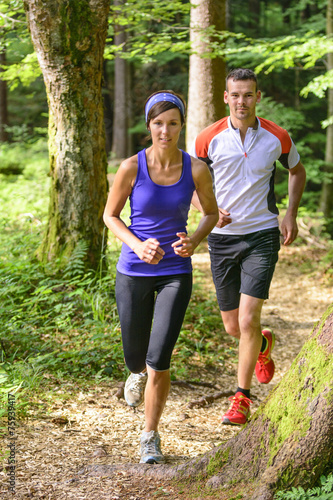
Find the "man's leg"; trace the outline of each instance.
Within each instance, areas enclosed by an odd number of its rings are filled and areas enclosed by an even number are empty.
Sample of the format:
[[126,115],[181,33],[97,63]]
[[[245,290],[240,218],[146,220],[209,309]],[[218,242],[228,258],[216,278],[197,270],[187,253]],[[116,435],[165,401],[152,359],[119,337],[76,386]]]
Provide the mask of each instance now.
[[227,333],[232,336],[238,339],[240,338],[239,316],[239,308],[228,311],[221,311],[221,315],[224,327]]
[[241,293],[239,309],[235,309],[231,311],[221,311],[222,320],[227,333],[234,337],[239,339],[239,352],[238,375],[238,386],[243,389],[250,389],[253,374],[262,343],[262,336],[260,322],[261,311],[264,300],[255,298]]
[[262,343],[262,336],[260,324],[261,309],[264,301],[241,293],[239,309],[225,312],[221,311],[222,318],[227,332],[233,336],[239,339],[238,381],[238,387],[235,396],[231,398],[232,403],[229,409],[222,417],[222,423],[226,424],[237,425],[245,424],[250,414],[250,390],[252,378],[255,368]]
[[230,424],[242,424],[246,422],[249,415],[250,397],[250,389],[254,370],[260,383],[269,383],[274,373],[274,363],[270,356],[271,351],[274,344],[274,335],[269,331],[266,336],[261,333],[260,319],[263,302],[267,298],[270,284],[278,257],[279,243],[279,232],[276,227],[271,230],[264,230],[242,236],[222,236],[213,234],[208,237],[212,273],[223,322],[227,333],[239,339],[238,387],[230,409],[223,417],[223,423]]
[[244,389],[250,389],[252,378],[262,343],[262,337],[260,321],[262,308],[264,300],[255,298],[244,294],[241,294],[239,313],[240,336],[239,345],[238,379],[238,386]]

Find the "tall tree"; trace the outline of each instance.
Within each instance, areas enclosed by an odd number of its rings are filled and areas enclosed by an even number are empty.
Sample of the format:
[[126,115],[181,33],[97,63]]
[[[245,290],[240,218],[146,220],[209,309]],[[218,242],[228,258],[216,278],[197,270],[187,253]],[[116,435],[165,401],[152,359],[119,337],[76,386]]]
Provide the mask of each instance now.
[[49,104],[49,142],[51,185],[48,223],[43,243],[39,249],[39,256],[44,261],[52,261],[70,256],[80,242],[85,242],[88,247],[87,256],[87,266],[96,268],[100,260],[104,227],[102,215],[107,193],[105,141],[101,87],[103,67],[103,53],[107,31],[108,13],[110,4],[108,0],[24,0],[24,4],[32,39],[43,75]]
[[[320,209],[328,219],[333,219],[333,125],[332,121],[333,115],[333,87],[327,89],[328,95],[328,117],[331,121],[327,128],[326,135],[325,166],[325,169],[327,176],[324,181],[322,189]],[[326,31],[327,37],[332,39],[333,35],[333,0],[328,0],[327,6],[326,27]],[[327,58],[327,71],[333,72],[333,51],[328,53]],[[333,236],[333,224],[331,224],[330,231],[332,238]]]
[[[130,64],[128,60],[116,55],[115,62],[114,101],[114,105],[113,124],[114,122],[113,132],[112,151],[116,158],[124,158],[131,155],[132,150],[131,143],[131,139],[128,131],[130,126],[131,118],[131,77]],[[117,46],[125,46],[127,39],[127,33],[124,27],[115,26],[114,44]],[[114,6],[118,6],[123,4],[125,0],[114,0]]]
[[212,57],[212,45],[214,41],[213,37],[205,37],[205,32],[213,26],[220,31],[225,31],[226,15],[226,0],[193,0],[191,9],[190,36],[192,53],[190,57],[188,103],[186,135],[187,149],[191,146],[197,134],[204,128],[215,121],[225,116],[225,107],[223,98],[223,94],[225,85],[225,63],[222,57]]

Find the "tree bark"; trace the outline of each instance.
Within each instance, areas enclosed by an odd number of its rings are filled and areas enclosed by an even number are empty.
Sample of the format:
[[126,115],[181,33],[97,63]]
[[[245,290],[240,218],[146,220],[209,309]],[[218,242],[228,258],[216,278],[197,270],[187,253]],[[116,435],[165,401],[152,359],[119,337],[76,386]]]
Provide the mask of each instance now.
[[[177,480],[178,484],[190,481],[196,492],[201,485],[201,498],[208,496],[211,489],[218,491],[218,499],[223,500],[240,495],[245,500],[271,500],[277,491],[299,486],[309,488],[313,486],[328,465],[333,464],[333,306],[329,307],[294,361],[289,371],[269,395],[245,427],[232,439],[202,456],[176,467],[167,466],[149,467],[145,465],[128,465],[125,473],[165,480]],[[125,466],[116,467],[99,465],[90,465],[83,470],[90,475],[111,475]]]
[[220,31],[225,30],[226,16],[226,0],[196,0],[192,2],[196,7],[191,7],[191,27],[190,36],[193,53],[190,57],[188,104],[186,132],[186,140],[187,148],[191,147],[196,136],[199,132],[209,125],[225,116],[225,107],[223,97],[225,86],[225,61],[221,58],[215,58],[203,57],[203,54],[209,53],[209,49],[206,43],[202,39],[202,30],[207,29],[213,25]]
[[[324,213],[325,217],[329,218],[333,218],[333,123],[327,127],[326,136],[325,165],[324,170],[330,177],[324,180],[321,196],[320,210]],[[333,0],[328,0],[326,22],[326,31],[327,37],[333,37]],[[331,87],[328,91],[328,117],[333,116],[333,90]],[[333,70],[333,51],[327,55],[327,71]],[[330,229],[331,236],[333,237],[333,224],[332,222]]]
[[98,268],[102,247],[104,226],[102,216],[107,193],[105,140],[101,86],[103,67],[103,53],[107,31],[107,18],[110,4],[109,0],[24,0],[25,8],[32,39],[45,82],[49,107],[49,145],[51,186],[48,224],[44,240],[37,253],[42,261],[57,261],[60,266],[81,242],[85,242],[88,246],[86,262],[88,268]]
[[[115,79],[114,98],[113,133],[112,152],[115,158],[124,159],[132,154],[131,139],[128,131],[130,127],[131,117],[131,78],[130,63],[126,60],[117,56],[115,59]],[[114,43],[119,46],[125,44],[127,39],[127,34],[123,27],[117,26],[115,30]],[[114,5],[120,5],[124,3],[123,0],[114,0]]]
[[249,32],[253,37],[259,36],[260,30],[260,0],[249,0],[248,4],[249,12],[248,26]]
[[[112,148],[112,139],[113,117],[113,100],[112,102],[113,89],[111,88],[110,81],[107,69],[108,61],[104,59],[103,66],[103,89],[102,89],[104,105],[104,114],[105,136],[106,143],[105,147],[107,155],[111,152]],[[113,84],[113,77],[112,79],[112,86]]]
[[6,53],[4,49],[0,50],[0,142],[6,142],[8,139],[8,134],[5,127],[8,125],[8,115],[7,94],[7,82],[1,79],[1,72],[4,71],[2,67],[6,62]]

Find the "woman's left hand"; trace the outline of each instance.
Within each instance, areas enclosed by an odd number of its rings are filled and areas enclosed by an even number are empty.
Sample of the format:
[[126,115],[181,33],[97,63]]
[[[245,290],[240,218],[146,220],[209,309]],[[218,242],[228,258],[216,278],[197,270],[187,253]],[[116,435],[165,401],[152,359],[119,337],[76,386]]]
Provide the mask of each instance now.
[[178,255],[182,257],[189,257],[193,255],[195,248],[191,239],[186,233],[182,232],[178,233],[175,234],[179,237],[179,240],[178,240],[172,244],[172,246],[176,255]]

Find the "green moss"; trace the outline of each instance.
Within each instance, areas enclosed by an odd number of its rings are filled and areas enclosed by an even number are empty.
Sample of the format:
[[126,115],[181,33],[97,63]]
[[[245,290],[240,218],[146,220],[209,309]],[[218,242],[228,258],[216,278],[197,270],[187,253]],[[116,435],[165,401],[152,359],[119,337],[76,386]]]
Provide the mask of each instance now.
[[94,30],[94,27],[98,21],[95,17],[94,13],[89,6],[89,2],[80,1],[82,2],[64,2],[60,8],[62,22],[61,31],[63,34],[62,47],[64,55],[70,56],[72,64],[76,66],[80,66],[87,53],[91,50],[92,39],[91,34]]
[[290,370],[270,397],[260,413],[269,420],[270,449],[271,457],[269,463],[286,440],[292,436],[293,440],[297,440],[306,435],[310,427],[313,408],[317,401],[318,397],[324,393],[328,404],[332,404],[333,392],[332,382],[333,378],[333,366],[331,357],[327,355],[324,348],[317,343],[317,339],[327,318],[332,311],[333,307],[330,307],[322,319],[315,337],[307,342],[293,363]]
[[219,450],[216,454],[209,462],[207,466],[207,472],[208,476],[212,476],[219,472],[220,472],[223,467],[228,461],[230,449],[228,447],[227,449]]
[[291,463],[285,469],[279,478],[279,488],[283,488],[290,485],[291,480],[294,478],[294,471],[293,462],[289,462]]

